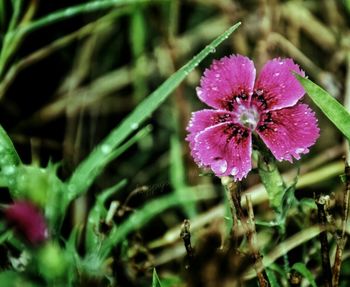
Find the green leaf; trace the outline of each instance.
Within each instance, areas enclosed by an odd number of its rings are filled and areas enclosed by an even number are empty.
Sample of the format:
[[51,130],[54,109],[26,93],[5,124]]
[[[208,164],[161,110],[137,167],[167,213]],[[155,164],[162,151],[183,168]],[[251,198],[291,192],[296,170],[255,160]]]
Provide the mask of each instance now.
[[350,0],[343,0],[344,2],[344,4],[348,12],[350,13]]
[[261,180],[267,192],[269,199],[270,206],[275,210],[279,220],[282,215],[283,211],[283,200],[286,189],[283,179],[279,172],[274,159],[270,158],[268,163],[264,157],[260,154],[258,161],[258,169]]
[[309,96],[314,102],[321,110],[333,123],[343,134],[350,141],[350,113],[335,99],[327,92],[317,85],[310,80],[302,77],[300,75],[294,74],[301,84],[302,84]]
[[162,287],[160,280],[158,276],[155,267],[153,270],[152,285],[152,287]]
[[112,131],[90,154],[76,169],[69,181],[71,188],[70,194],[73,195],[70,200],[86,191],[89,186],[108,162],[106,159],[106,153],[104,147],[108,147],[112,151],[124,141],[161,105],[174,90],[199,63],[212,52],[232,33],[237,29],[240,24],[240,22],[232,26],[219,36],[207,46],[191,60],[185,65],[171,76],[155,91],[138,105],[131,114],[124,119],[121,124],[114,129]]
[[296,270],[298,272],[307,279],[309,283],[310,283],[312,287],[317,287],[313,274],[311,273],[304,263],[298,262],[299,263],[295,263],[292,267],[292,269]]
[[[175,189],[175,193],[180,197],[187,198],[193,198],[193,194],[189,193],[186,187],[185,172],[185,168],[183,162],[183,156],[182,152],[181,143],[177,135],[173,135],[171,138],[170,155],[170,160],[171,164],[170,169],[170,179],[172,187]],[[196,214],[196,207],[195,202],[189,202],[182,205],[183,209],[185,213],[188,218],[193,218]]]
[[269,282],[271,287],[280,287],[280,284],[278,282],[276,277],[274,273],[271,269],[267,268],[266,271],[266,272],[268,279]]
[[21,161],[10,138],[6,132],[0,124],[0,165],[1,167],[13,165],[17,165],[21,163]]

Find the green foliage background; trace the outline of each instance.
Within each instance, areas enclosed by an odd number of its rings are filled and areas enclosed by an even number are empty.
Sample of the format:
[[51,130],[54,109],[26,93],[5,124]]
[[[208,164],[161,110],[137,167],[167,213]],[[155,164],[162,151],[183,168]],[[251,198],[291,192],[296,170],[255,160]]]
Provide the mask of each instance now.
[[[50,243],[35,251],[7,227],[5,220],[1,218],[0,277],[9,286],[89,286],[209,286],[219,286],[223,282],[255,286],[256,282],[247,262],[229,253],[211,252],[217,248],[213,240],[218,237],[225,243],[232,222],[225,204],[225,195],[219,180],[197,168],[190,157],[185,137],[185,129],[191,112],[205,106],[196,98],[195,89],[204,70],[213,60],[232,53],[238,53],[254,58],[258,71],[268,59],[278,56],[293,58],[305,71],[311,80],[329,92],[317,102],[316,96],[322,93],[309,83],[317,92],[306,89],[319,108],[307,96],[305,100],[316,110],[321,130],[321,137],[308,155],[293,165],[286,163],[279,164],[284,180],[291,189],[282,200],[286,211],[283,215],[285,234],[281,237],[265,190],[261,184],[257,171],[253,170],[243,184],[242,189],[251,195],[255,208],[259,245],[268,265],[268,277],[275,286],[285,286],[293,266],[312,285],[321,280],[320,262],[313,193],[331,194],[332,202],[331,210],[336,221],[340,216],[343,186],[338,176],[343,173],[344,164],[341,158],[349,150],[343,144],[342,133],[349,136],[347,111],[336,112],[338,107],[334,101],[323,102],[331,96],[348,109],[350,105],[350,64],[349,1],[331,0],[311,1],[151,0],[47,1],[0,0],[0,123],[1,203],[8,204],[14,199],[24,197],[36,202],[44,211],[53,232]],[[190,218],[193,243],[199,258],[205,258],[194,270],[186,271],[185,249],[179,235],[183,218]],[[345,250],[341,281],[346,287],[350,264]],[[26,272],[15,272],[14,258],[23,264]],[[335,247],[335,239],[329,244]]]

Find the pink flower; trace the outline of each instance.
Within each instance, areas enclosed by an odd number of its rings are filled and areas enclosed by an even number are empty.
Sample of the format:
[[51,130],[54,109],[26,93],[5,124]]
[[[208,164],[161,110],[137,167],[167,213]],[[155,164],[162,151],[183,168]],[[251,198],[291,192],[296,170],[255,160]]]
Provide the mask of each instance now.
[[48,235],[47,226],[43,215],[31,202],[27,201],[18,201],[8,207],[5,211],[5,216],[9,222],[13,224],[17,231],[19,231],[31,244],[36,245],[41,243],[47,239]]
[[206,109],[193,113],[187,129],[189,133],[186,139],[189,141],[192,156],[200,167],[209,167],[218,176],[224,176],[233,175],[235,180],[240,180],[248,174],[252,167],[251,157],[252,151],[252,133],[257,133],[278,161],[287,160],[292,162],[293,158],[300,159],[300,155],[309,152],[309,147],[314,144],[319,135],[319,130],[314,112],[305,104],[299,102],[305,92],[300,83],[296,80],[291,71],[304,76],[304,72],[290,59],[282,59],[278,58],[268,61],[262,69],[255,82],[256,71],[253,63],[249,58],[239,55],[233,55],[213,62],[210,68],[206,69],[197,90],[199,99],[214,109]]

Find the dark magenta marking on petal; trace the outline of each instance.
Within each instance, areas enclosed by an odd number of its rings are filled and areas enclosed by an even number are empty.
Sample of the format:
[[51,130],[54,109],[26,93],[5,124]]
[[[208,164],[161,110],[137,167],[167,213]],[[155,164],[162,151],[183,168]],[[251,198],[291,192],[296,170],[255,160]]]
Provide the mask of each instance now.
[[313,111],[305,104],[300,103],[295,106],[269,112],[271,115],[269,123],[264,123],[258,127],[257,132],[276,158],[278,160],[287,160],[292,161],[292,158],[300,159],[300,155],[309,152],[308,148],[314,144],[319,136],[319,129],[317,125],[317,120]]
[[208,128],[197,135],[195,141],[195,148],[197,152],[197,156],[202,166],[210,167],[217,176],[231,175],[234,176],[235,180],[240,180],[245,177],[251,168],[251,154],[252,150],[251,145],[251,135],[249,130],[234,124],[226,123],[222,123]]

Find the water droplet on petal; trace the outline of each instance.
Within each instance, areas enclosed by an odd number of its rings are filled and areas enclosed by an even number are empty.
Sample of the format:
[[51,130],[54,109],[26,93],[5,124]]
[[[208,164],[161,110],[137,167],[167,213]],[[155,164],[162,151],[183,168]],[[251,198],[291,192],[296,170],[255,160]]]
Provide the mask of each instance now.
[[272,75],[275,77],[276,77],[280,75],[280,74],[281,73],[277,72]]
[[297,148],[295,151],[295,153],[299,154],[304,152],[306,150],[303,148]]
[[231,176],[232,175],[234,176],[238,174],[238,169],[235,167],[234,167],[231,172]]
[[211,168],[215,174],[222,174],[226,172],[227,168],[227,161],[223,159],[218,159],[212,163]]

